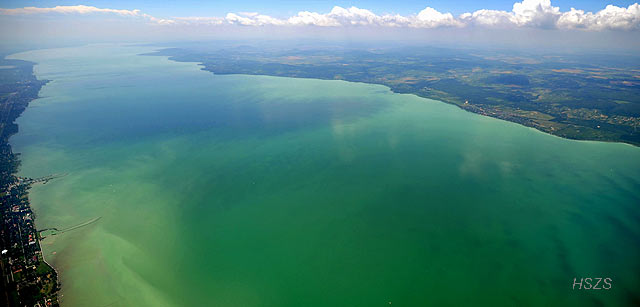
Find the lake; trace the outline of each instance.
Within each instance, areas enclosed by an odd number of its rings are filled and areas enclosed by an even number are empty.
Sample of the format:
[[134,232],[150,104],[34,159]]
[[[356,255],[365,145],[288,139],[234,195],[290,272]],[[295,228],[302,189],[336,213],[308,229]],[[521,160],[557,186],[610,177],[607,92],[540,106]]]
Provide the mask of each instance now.
[[[100,218],[94,222],[42,240],[44,256],[60,273],[63,306],[275,306],[566,305],[584,306],[638,304],[640,292],[640,149],[631,145],[566,140],[509,122],[476,115],[438,101],[394,93],[384,86],[345,82],[242,75],[213,75],[194,63],[173,62],[165,57],[140,55],[155,50],[149,47],[118,45],[93,45],[78,47],[29,51],[11,56],[34,62],[37,78],[51,80],[18,120],[20,132],[10,139],[15,152],[22,153],[21,176],[37,177],[52,174],[68,174],[43,185],[37,185],[29,192],[39,228],[69,228]],[[611,290],[572,290],[574,278],[612,278]]]

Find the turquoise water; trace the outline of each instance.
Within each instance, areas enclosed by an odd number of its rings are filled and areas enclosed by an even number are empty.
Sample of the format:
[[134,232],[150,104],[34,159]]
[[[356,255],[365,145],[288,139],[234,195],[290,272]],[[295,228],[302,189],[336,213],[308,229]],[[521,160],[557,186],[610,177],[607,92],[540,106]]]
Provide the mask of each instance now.
[[[10,140],[16,151],[22,153],[21,175],[33,177],[56,173],[69,173],[64,177],[33,188],[30,197],[38,216],[37,227],[71,227],[98,217],[98,222],[43,240],[45,258],[60,271],[64,306],[333,306],[500,305],[632,305],[640,300],[640,149],[629,145],[565,140],[511,123],[467,113],[445,103],[393,93],[383,86],[343,82],[239,75],[219,76],[200,70],[196,63],[176,63],[164,57],[139,56],[150,48],[105,45],[31,51],[12,56],[39,63],[34,69],[38,78],[51,80],[18,121],[21,131]],[[573,279],[583,277],[607,277],[613,279],[611,290],[572,290]]]

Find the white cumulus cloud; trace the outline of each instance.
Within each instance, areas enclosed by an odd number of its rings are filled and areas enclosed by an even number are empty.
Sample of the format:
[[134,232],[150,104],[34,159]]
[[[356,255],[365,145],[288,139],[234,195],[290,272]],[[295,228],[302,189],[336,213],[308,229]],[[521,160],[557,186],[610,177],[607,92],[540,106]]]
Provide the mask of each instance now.
[[462,14],[459,19],[468,24],[487,26],[526,27],[549,28],[572,29],[601,30],[636,30],[640,28],[640,7],[637,3],[631,5],[627,8],[609,5],[604,9],[595,13],[572,8],[569,12],[561,12],[559,8],[552,5],[550,0],[524,0],[521,2],[516,2],[511,12],[495,10],[479,10],[475,12]]
[[428,7],[418,13],[417,16],[410,18],[410,26],[415,27],[433,28],[445,26],[463,26],[463,23],[453,17],[452,13],[442,13],[430,7]]
[[558,7],[553,7],[550,0],[522,0],[524,1],[514,3],[512,11],[488,10],[485,9],[470,13],[461,14],[460,19],[467,24],[472,24],[484,26],[504,26],[527,27],[554,28],[558,19],[561,15],[560,11]]
[[142,18],[154,24],[165,25],[180,24],[184,25],[195,24],[205,25],[276,26],[359,27],[366,26],[389,27],[430,28],[451,27],[493,27],[510,28],[525,27],[555,29],[577,29],[597,31],[606,30],[640,30],[640,6],[637,2],[625,8],[609,5],[597,12],[587,12],[574,8],[566,12],[561,12],[559,8],[552,5],[551,0],[523,0],[513,4],[512,11],[492,10],[483,9],[462,14],[456,17],[449,13],[444,13],[428,6],[416,14],[404,16],[387,14],[378,15],[369,10],[352,6],[348,8],[336,6],[326,13],[303,11],[287,18],[278,18],[253,12],[229,13],[223,17],[187,17],[159,18],[143,13],[138,10],[121,10],[81,5],[71,6],[58,6],[50,8],[29,7],[6,9],[0,8],[0,15],[63,14],[89,14],[93,13],[114,14],[122,16]]
[[558,26],[562,28],[574,29],[578,28],[594,30],[602,30],[606,29],[615,30],[629,30],[640,29],[640,5],[636,3],[626,8],[609,5],[604,9],[596,13],[586,12],[573,8],[568,12],[562,14],[558,21]]
[[266,15],[255,13],[242,13],[236,14],[232,13],[228,13],[225,18],[225,21],[231,24],[238,24],[248,26],[278,25],[283,25],[286,23],[279,19]]
[[[387,15],[378,15],[368,10],[356,7],[344,8],[336,5],[329,13],[323,14],[315,12],[302,11],[297,14],[286,19],[280,19],[256,13],[229,13],[222,19],[223,23],[251,26],[277,25],[298,26],[311,26],[328,27],[351,26],[370,26],[403,27],[430,28],[459,26],[465,26],[462,22],[458,20],[450,13],[442,13],[430,7],[425,8],[416,15],[406,16],[385,14]],[[181,20],[189,20],[197,22],[202,21],[207,21],[208,19],[204,17],[197,17],[195,18],[175,18]]]

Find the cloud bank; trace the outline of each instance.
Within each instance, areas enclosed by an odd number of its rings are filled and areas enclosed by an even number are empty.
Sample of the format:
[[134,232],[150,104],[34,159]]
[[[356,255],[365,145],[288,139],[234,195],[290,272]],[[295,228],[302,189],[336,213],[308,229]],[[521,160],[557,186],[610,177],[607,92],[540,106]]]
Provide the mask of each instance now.
[[550,0],[525,0],[514,3],[512,11],[490,10],[485,9],[462,14],[456,17],[449,13],[440,12],[433,8],[427,7],[416,14],[406,16],[386,14],[378,15],[369,10],[355,7],[345,8],[336,6],[328,13],[302,11],[288,18],[278,18],[257,13],[229,13],[223,17],[185,17],[157,18],[136,10],[125,10],[102,8],[81,5],[73,6],[58,6],[51,8],[28,7],[9,9],[0,9],[0,15],[67,14],[113,14],[125,17],[141,18],[153,24],[169,26],[174,25],[201,25],[280,26],[297,27],[304,26],[327,27],[359,27],[357,26],[424,28],[428,29],[449,27],[456,28],[472,27],[495,28],[529,28],[581,30],[593,31],[612,30],[634,31],[640,29],[640,6],[637,2],[626,8],[610,5],[597,12],[587,12],[573,8],[569,11],[561,12],[559,8],[553,6]]
[[69,14],[78,14],[101,13],[111,13],[126,16],[141,16],[140,10],[123,10],[103,8],[81,5],[77,5],[75,6],[58,6],[51,8],[27,7],[10,9],[0,8],[0,14],[7,15],[19,15],[42,14],[52,13]]
[[99,8],[91,6],[79,5],[73,6],[58,6],[50,8],[29,7],[8,9],[0,8],[0,15],[25,15],[48,14],[64,14],[69,15],[76,14],[80,14],[84,15],[89,14],[113,14],[126,17],[132,17],[141,18],[157,24],[171,24],[175,22],[171,19],[165,19],[157,18],[147,14],[143,13],[139,10],[109,9],[111,8]]

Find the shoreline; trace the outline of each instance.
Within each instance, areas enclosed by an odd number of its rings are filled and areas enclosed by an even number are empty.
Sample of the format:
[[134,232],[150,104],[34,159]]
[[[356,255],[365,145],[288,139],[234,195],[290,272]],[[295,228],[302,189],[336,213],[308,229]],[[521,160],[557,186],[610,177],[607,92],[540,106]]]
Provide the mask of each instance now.
[[3,234],[1,240],[3,246],[2,265],[4,300],[7,306],[41,305],[50,306],[59,306],[59,296],[60,290],[59,273],[51,264],[47,262],[41,246],[41,237],[36,222],[37,216],[31,207],[29,196],[29,191],[36,180],[18,176],[21,161],[18,153],[14,153],[9,139],[19,131],[16,121],[22,114],[33,100],[40,98],[40,90],[51,80],[38,80],[33,69],[37,63],[14,59],[7,59],[8,55],[0,59],[4,63],[17,63],[11,68],[1,71],[6,83],[2,85],[14,92],[5,93],[0,99],[0,106],[3,112],[0,121],[0,146],[1,150],[0,167],[3,174],[0,184],[0,194],[2,198]]
[[[60,299],[63,295],[62,286],[60,275],[61,277],[60,272],[61,272],[59,268],[57,268],[46,260],[46,256],[44,252],[41,247],[40,247],[42,254],[42,261],[48,265],[56,274],[56,281],[58,288],[56,292],[56,302],[57,306],[60,306]],[[39,242],[39,246],[41,241],[40,237],[40,233],[45,229],[40,229],[40,227],[36,227],[36,231],[38,232]]]
[[469,105],[466,108],[464,104],[460,104],[435,97],[427,97],[419,95],[415,93],[407,92],[398,92],[388,85],[381,83],[373,83],[361,81],[353,81],[341,79],[326,79],[313,77],[283,76],[267,74],[233,73],[218,73],[207,68],[204,62],[198,61],[185,61],[177,59],[176,56],[164,54],[160,52],[171,48],[161,48],[156,51],[149,53],[138,54],[141,56],[163,56],[172,61],[186,63],[195,63],[199,66],[201,70],[217,75],[234,75],[257,76],[263,76],[279,78],[291,78],[310,79],[326,81],[337,81],[382,86],[389,90],[392,94],[409,95],[442,103],[456,107],[461,110],[471,113],[486,117],[504,121],[526,127],[545,134],[567,140],[585,142],[595,142],[619,144],[625,144],[636,148],[640,148],[640,144],[628,142],[602,139],[574,138],[556,134],[532,124],[528,126],[526,123],[498,116],[494,116],[487,114],[482,109],[476,110],[477,105]]
[[[405,92],[398,92],[388,85],[380,83],[373,83],[358,81],[341,80],[316,78],[312,77],[293,77],[264,74],[229,73],[215,73],[214,71],[206,69],[203,63],[197,62],[202,67],[201,69],[216,75],[235,75],[258,76],[264,76],[282,78],[292,78],[311,79],[327,81],[341,81],[354,83],[358,83],[383,86],[391,92],[395,94],[408,95],[412,95],[419,98],[428,99],[456,107],[461,110],[471,113],[486,117],[504,121],[532,129],[542,133],[566,140],[586,142],[596,142],[620,144],[625,144],[633,147],[640,148],[640,144],[637,144],[629,142],[601,139],[575,138],[565,136],[542,129],[535,125],[528,125],[522,122],[505,118],[507,117],[494,116],[481,109],[477,110],[473,108],[478,106],[472,105],[468,107],[454,102],[450,102],[440,98],[421,96],[415,93]],[[184,62],[182,61],[176,60],[171,57],[168,59],[178,62]]]
[[[544,133],[565,139],[583,141],[594,141],[610,143],[622,143],[631,145],[635,147],[640,147],[640,142],[633,139],[626,139],[620,136],[613,137],[608,130],[600,129],[600,126],[579,125],[574,123],[547,119],[543,120],[525,116],[521,114],[522,110],[516,107],[510,107],[506,109],[502,109],[489,105],[473,103],[456,96],[448,92],[434,92],[430,94],[403,89],[399,85],[389,84],[382,81],[350,80],[346,78],[333,78],[318,76],[297,75],[293,72],[283,71],[275,73],[249,70],[241,71],[235,71],[231,69],[224,69],[220,72],[215,66],[194,55],[187,53],[181,54],[180,51],[184,51],[179,48],[162,46],[153,52],[139,54],[147,56],[167,56],[169,60],[179,62],[189,62],[196,63],[205,71],[218,75],[247,75],[296,78],[351,82],[385,86],[392,92],[398,94],[408,94],[437,101],[456,106],[465,111],[514,123],[537,130]],[[637,132],[638,126],[632,126]]]

